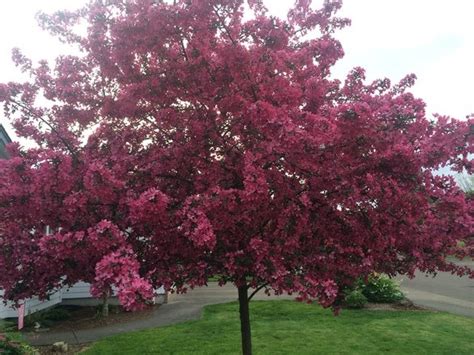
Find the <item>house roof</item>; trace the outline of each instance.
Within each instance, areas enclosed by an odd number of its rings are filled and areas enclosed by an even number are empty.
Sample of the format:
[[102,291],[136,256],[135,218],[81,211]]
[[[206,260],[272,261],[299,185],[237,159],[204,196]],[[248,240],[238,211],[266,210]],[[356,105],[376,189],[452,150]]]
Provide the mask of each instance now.
[[11,138],[9,136],[4,127],[0,124],[0,158],[4,158],[4,159],[8,158],[8,155],[5,149],[5,145],[12,142]]

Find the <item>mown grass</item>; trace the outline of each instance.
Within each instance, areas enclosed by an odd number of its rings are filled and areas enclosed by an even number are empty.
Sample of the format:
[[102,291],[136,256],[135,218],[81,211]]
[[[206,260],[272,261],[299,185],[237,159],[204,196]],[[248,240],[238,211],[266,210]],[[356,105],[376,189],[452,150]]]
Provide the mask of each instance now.
[[[286,301],[252,301],[251,306],[252,337],[255,354],[380,354],[384,353],[397,354],[474,354],[474,319],[443,313],[423,311],[390,311],[344,310],[336,318],[330,310],[325,310],[318,306]],[[238,307],[236,303],[207,306],[201,320],[186,322],[171,326],[124,334],[107,338],[92,345],[85,353],[90,354],[240,354],[240,338],[238,314]]]

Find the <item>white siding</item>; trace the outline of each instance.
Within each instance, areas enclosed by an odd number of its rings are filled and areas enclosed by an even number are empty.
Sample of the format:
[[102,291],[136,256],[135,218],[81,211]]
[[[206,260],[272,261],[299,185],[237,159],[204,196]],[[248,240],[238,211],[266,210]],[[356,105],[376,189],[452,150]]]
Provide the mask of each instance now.
[[64,288],[63,291],[63,296],[62,294],[63,299],[73,299],[88,298],[92,298],[92,296],[90,293],[90,284],[85,282],[79,282],[69,288]]
[[[50,296],[49,300],[41,301],[36,297],[34,297],[25,301],[25,316],[46,308],[56,305],[62,301],[62,291],[58,291]],[[13,307],[12,303],[8,303],[6,306],[2,303],[0,303],[0,319],[7,318],[15,318],[18,316],[17,309]],[[0,299],[3,294],[3,291],[0,291]]]

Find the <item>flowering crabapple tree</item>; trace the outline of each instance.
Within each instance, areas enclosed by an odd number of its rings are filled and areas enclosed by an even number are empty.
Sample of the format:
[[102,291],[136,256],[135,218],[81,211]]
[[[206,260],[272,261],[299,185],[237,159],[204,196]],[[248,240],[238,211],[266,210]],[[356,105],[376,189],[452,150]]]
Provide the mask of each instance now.
[[[92,283],[95,296],[106,297],[114,286],[123,305],[133,310],[153,297],[153,288],[161,286],[183,292],[189,287],[205,285],[210,276],[218,275],[220,284],[233,283],[238,288],[243,353],[251,354],[249,301],[257,291],[296,294],[302,301],[315,299],[325,307],[339,308],[345,288],[373,272],[413,275],[416,269],[431,273],[441,270],[473,276],[472,270],[447,261],[446,255],[473,256],[472,240],[458,248],[473,232],[473,207],[451,177],[433,173],[440,167],[448,165],[455,171],[472,171],[473,118],[462,121],[443,116],[427,119],[424,102],[407,91],[416,79],[411,74],[395,86],[387,79],[366,83],[363,68],[354,68],[343,82],[331,78],[331,68],[344,53],[333,33],[350,22],[335,15],[342,2],[326,1],[321,9],[312,9],[310,0],[297,0],[286,19],[271,17],[260,0],[154,0],[94,0],[78,11],[39,16],[41,27],[80,50],[80,54],[59,56],[54,63],[41,62],[34,64],[17,49],[13,56],[18,66],[32,78],[27,82],[0,84],[0,100],[18,135],[36,142],[33,149],[10,144],[11,159],[0,164],[0,268],[0,283],[6,299],[17,301],[35,294],[45,298],[50,291],[83,280]],[[46,235],[46,225],[55,232]]]

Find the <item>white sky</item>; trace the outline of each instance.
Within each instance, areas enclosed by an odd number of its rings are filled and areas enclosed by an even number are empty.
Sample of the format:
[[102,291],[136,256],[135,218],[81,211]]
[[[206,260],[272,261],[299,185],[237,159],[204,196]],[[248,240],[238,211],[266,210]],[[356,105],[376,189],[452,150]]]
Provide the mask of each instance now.
[[[464,118],[467,114],[474,113],[474,24],[472,18],[474,11],[474,0],[346,0],[340,15],[352,18],[352,26],[341,31],[337,36],[342,42],[346,55],[337,65],[334,71],[335,76],[341,78],[354,66],[364,66],[369,80],[386,76],[395,83],[406,74],[414,73],[419,77],[413,92],[427,102],[428,112],[446,114],[458,118]],[[38,27],[34,18],[36,13],[41,10],[47,12],[65,8],[74,9],[87,1],[83,0],[7,0],[0,2],[0,82],[19,80],[21,75],[11,62],[11,48],[18,47],[28,56],[34,60],[51,59],[68,49]],[[265,2],[271,13],[282,16],[294,0],[266,0]],[[11,135],[15,137],[7,121],[0,112],[0,123],[4,124]],[[316,0],[316,4],[323,2]]]

